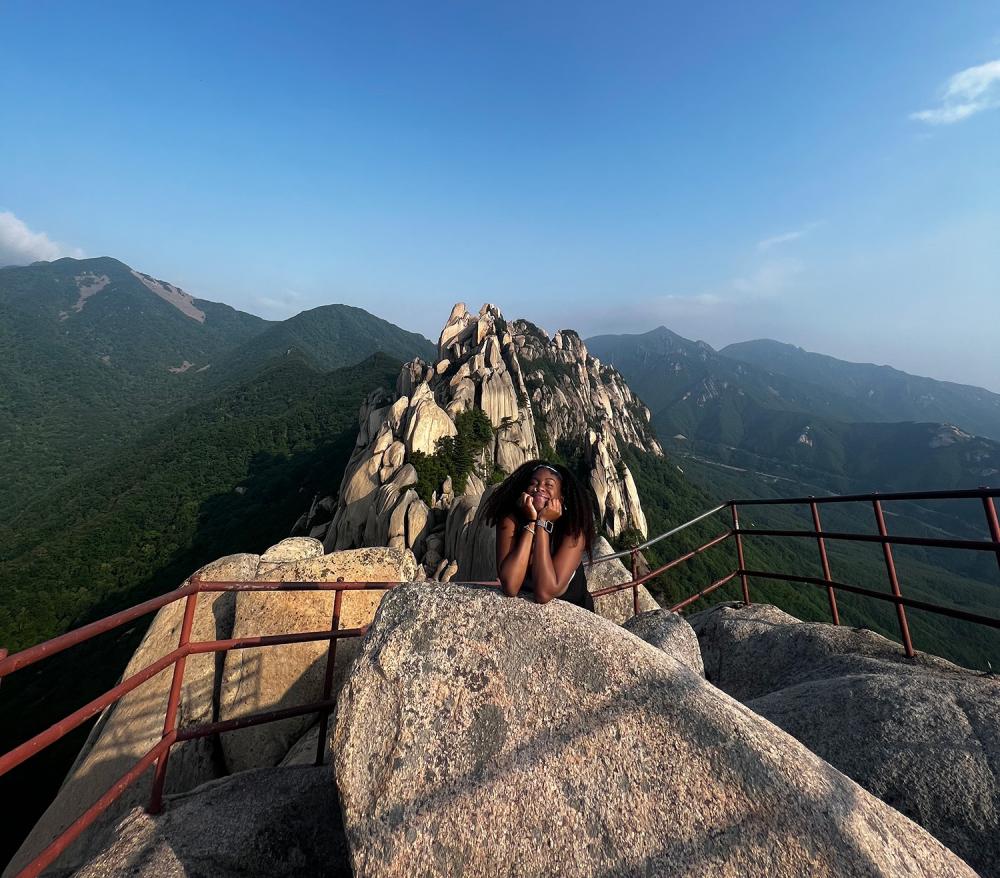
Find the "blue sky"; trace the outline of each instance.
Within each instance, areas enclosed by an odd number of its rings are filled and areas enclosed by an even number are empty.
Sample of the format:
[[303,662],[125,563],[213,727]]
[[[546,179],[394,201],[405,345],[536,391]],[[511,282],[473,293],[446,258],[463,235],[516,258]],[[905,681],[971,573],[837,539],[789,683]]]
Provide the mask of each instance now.
[[548,329],[575,327],[585,334],[646,331],[660,324],[715,345],[768,336],[848,359],[890,363],[906,370],[1000,389],[1000,11],[995,2],[679,3],[80,3],[4,1],[0,10],[0,262],[63,255],[112,255],[201,296],[276,319],[330,301],[351,303],[435,339],[453,301],[497,302],[508,316],[526,316]]

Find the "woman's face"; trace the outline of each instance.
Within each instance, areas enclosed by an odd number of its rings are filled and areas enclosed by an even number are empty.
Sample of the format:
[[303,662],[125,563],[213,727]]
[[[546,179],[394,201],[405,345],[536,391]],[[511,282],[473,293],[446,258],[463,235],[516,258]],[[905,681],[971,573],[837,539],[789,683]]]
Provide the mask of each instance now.
[[532,498],[535,509],[539,511],[546,505],[547,501],[554,499],[562,500],[561,487],[561,480],[558,475],[549,469],[540,467],[533,472],[526,491]]

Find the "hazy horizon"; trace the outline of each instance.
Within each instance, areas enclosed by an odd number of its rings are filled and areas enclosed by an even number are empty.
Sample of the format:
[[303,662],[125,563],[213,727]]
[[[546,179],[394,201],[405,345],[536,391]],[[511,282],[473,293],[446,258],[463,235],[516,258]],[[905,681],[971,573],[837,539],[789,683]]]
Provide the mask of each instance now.
[[68,255],[109,255],[203,297],[275,320],[330,302],[352,304],[434,340],[455,300],[474,308],[488,300],[551,331],[572,327],[582,334],[641,333],[659,325],[719,348],[738,341],[771,338],[845,360],[886,364],[911,373],[1000,391],[996,328],[1000,311],[1000,10],[986,1],[925,9],[907,3],[804,9],[792,3],[714,4],[710,7],[578,5],[326,5],[139,4],[113,9],[66,3],[57,17],[26,1],[0,8],[0,68],[5,84],[5,122],[0,151],[0,265]]

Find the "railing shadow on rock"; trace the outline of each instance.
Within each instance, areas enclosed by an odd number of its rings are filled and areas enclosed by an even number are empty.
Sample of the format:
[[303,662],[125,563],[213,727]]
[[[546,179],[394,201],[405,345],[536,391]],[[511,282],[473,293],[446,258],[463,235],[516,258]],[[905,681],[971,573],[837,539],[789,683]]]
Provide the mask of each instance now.
[[[317,714],[319,727],[315,765],[323,764],[330,713],[337,703],[332,693],[338,640],[364,636],[368,626],[340,629],[342,603],[344,591],[384,591],[399,586],[399,582],[223,582],[192,579],[178,589],[12,655],[0,646],[0,679],[183,599],[185,604],[177,647],[44,731],[0,756],[1,777],[167,669],[173,669],[161,736],[155,745],[17,874],[16,878],[34,878],[50,866],[125,790],[152,769],[153,775],[148,811],[160,813],[171,748],[178,743],[304,715]],[[811,584],[826,590],[833,624],[839,625],[838,590],[894,604],[905,655],[915,656],[906,616],[906,607],[1000,629],[1000,619],[902,596],[891,546],[895,545],[993,552],[1000,566],[1000,526],[994,502],[1000,489],[980,488],[970,490],[739,500],[728,501],[634,547],[594,558],[588,565],[629,557],[632,575],[630,580],[591,592],[595,599],[631,588],[634,614],[639,612],[639,586],[732,539],[735,545],[736,568],[670,607],[678,613],[739,577],[743,604],[751,604],[750,578]],[[177,721],[187,656],[324,640],[329,642],[321,700],[305,704],[179,729]],[[200,641],[190,641],[199,595],[207,592],[332,591],[334,595],[330,630]],[[889,535],[881,503],[892,501],[980,499],[983,504],[989,540],[943,539]],[[746,568],[743,540],[747,537],[816,540],[823,577],[816,577]],[[883,592],[832,579],[826,540],[880,543],[890,591]],[[640,576],[640,552],[728,509],[732,525],[709,541]],[[740,509],[757,506],[808,506],[813,524],[813,530],[746,528],[740,525]],[[819,510],[820,504],[871,503],[878,533],[874,534],[823,531]],[[456,583],[497,587],[497,581]]]

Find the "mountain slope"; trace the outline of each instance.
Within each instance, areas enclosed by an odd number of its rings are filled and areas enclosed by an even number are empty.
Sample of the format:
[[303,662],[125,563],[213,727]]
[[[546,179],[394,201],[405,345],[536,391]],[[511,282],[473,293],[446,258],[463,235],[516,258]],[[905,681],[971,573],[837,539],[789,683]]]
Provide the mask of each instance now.
[[418,356],[428,360],[434,358],[435,348],[431,342],[419,334],[406,331],[359,308],[339,303],[315,308],[273,325],[231,353],[218,368],[213,381],[233,380],[253,373],[267,361],[295,354],[316,369],[326,371],[354,363],[380,351],[404,361]]
[[875,408],[866,408],[836,392],[724,357],[703,342],[692,342],[661,326],[645,334],[599,336],[587,339],[588,348],[597,356],[619,369],[653,413],[653,422],[662,438],[680,433],[687,437],[733,445],[738,444],[744,436],[744,422],[773,411],[797,411],[845,420],[856,420],[859,414],[874,416]]
[[1000,472],[1000,444],[956,428],[930,423],[894,423],[879,407],[878,398],[854,391],[853,397],[829,387],[720,355],[703,342],[690,342],[662,327],[641,335],[603,336],[587,340],[591,350],[617,367],[652,410],[652,423],[660,435],[682,453],[693,451],[723,463],[758,469],[835,491],[899,490],[962,487],[986,483]]
[[981,388],[912,375],[890,367],[845,361],[772,340],[755,340],[730,345],[720,350],[721,355],[832,390],[878,411],[878,417],[869,420],[930,422],[954,424],[968,432],[1000,441],[1000,395]]
[[0,482],[6,487],[0,522],[15,516],[33,495],[109,452],[153,420],[191,399],[205,382],[202,370],[266,328],[267,322],[223,305],[193,298],[174,286],[146,277],[111,257],[85,260],[62,259],[55,262],[0,269]]
[[173,586],[191,570],[213,558],[238,551],[255,551],[288,534],[309,492],[335,489],[354,442],[358,405],[370,388],[394,385],[399,363],[378,353],[360,364],[323,374],[294,358],[279,362],[251,380],[155,424],[143,436],[111,456],[103,465],[81,473],[29,508],[20,527],[0,535],[0,641],[12,651],[55,635],[99,609],[116,609]]
[[431,342],[356,308],[340,305],[324,306],[275,324],[225,305],[195,298],[168,282],[149,277],[112,258],[68,259],[0,269],[0,482],[6,490],[0,510],[0,527],[15,528],[28,503],[125,445],[158,419],[220,392],[234,383],[249,381],[272,359],[293,355],[300,363],[322,372],[356,363],[379,351],[400,359],[433,354]]
[[[358,406],[373,387],[394,385],[400,362],[378,353],[363,362],[327,374],[291,357],[212,399],[161,420],[136,441],[113,454],[100,466],[81,473],[29,508],[19,532],[0,544],[0,643],[14,651],[177,586],[191,572],[216,557],[242,551],[259,552],[287,535],[302,507],[314,493],[335,490],[355,441]],[[115,684],[146,625],[141,621],[42,662],[35,670],[5,678],[0,694],[0,753],[42,730]],[[5,862],[55,793],[89,729],[89,723],[0,779],[0,797],[18,803],[0,834],[0,862]]]

